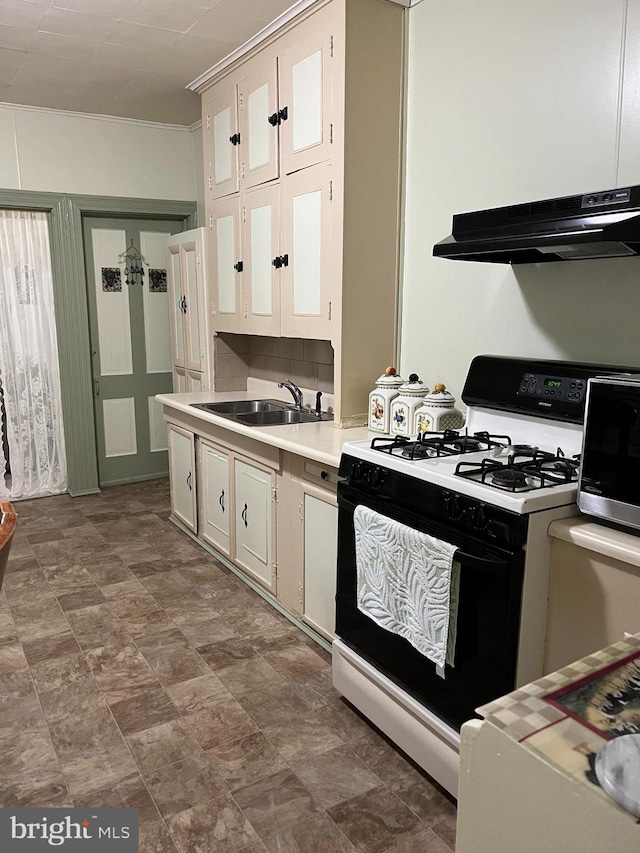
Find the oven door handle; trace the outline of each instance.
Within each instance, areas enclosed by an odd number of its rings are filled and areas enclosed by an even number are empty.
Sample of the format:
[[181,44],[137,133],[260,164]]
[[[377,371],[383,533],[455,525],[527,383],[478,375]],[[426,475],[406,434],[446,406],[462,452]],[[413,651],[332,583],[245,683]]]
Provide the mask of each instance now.
[[454,555],[454,560],[462,565],[478,569],[486,569],[489,565],[502,566],[506,565],[506,561],[502,559],[494,557],[488,558],[484,558],[473,554],[469,554],[459,549],[457,549]]

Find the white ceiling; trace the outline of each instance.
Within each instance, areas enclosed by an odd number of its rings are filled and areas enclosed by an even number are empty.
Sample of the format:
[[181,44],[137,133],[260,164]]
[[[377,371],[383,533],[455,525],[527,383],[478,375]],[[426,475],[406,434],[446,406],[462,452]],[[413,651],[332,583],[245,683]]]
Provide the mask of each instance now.
[[292,4],[293,0],[0,0],[0,102],[124,117],[189,126],[200,118],[200,97],[184,89],[186,85],[264,27]]

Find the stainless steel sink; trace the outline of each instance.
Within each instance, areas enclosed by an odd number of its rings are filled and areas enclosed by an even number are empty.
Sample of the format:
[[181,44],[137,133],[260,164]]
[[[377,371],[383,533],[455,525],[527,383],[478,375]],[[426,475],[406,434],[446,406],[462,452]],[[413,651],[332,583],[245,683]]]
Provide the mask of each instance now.
[[233,401],[214,403],[207,403],[191,404],[194,408],[199,408],[206,411],[223,416],[233,416],[237,414],[244,414],[261,412],[280,411],[284,409],[286,404],[277,400],[266,399],[262,400]]
[[314,413],[295,410],[293,409],[285,409],[278,411],[267,411],[236,415],[236,420],[244,424],[256,426],[270,426],[275,425],[317,422],[322,419],[317,417]]
[[221,416],[249,426],[267,426],[306,423],[310,423],[328,420],[332,420],[333,416],[323,412],[319,417],[313,412],[309,410],[297,410],[278,400],[272,399],[264,400],[230,401],[215,403],[194,403],[189,405],[195,408]]

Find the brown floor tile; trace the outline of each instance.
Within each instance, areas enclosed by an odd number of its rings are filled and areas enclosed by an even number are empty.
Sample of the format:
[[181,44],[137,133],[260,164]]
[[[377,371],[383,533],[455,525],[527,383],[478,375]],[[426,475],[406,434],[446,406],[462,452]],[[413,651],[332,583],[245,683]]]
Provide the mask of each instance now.
[[226,792],[225,785],[205,755],[197,755],[165,766],[147,775],[146,782],[156,804],[165,818],[177,813],[185,811],[198,804],[210,801]]
[[17,670],[2,674],[0,674],[0,703],[9,702],[32,693],[34,688],[30,671],[27,669],[22,670]]
[[133,564],[128,567],[132,574],[139,579],[150,577],[159,574],[173,571],[173,566],[164,559],[160,559],[156,561],[147,561],[137,564]]
[[404,839],[386,850],[385,853],[451,853],[452,848],[445,844],[431,829],[426,829],[425,831],[413,836]]
[[141,636],[169,630],[175,630],[176,626],[174,622],[170,619],[164,610],[158,609],[147,613],[133,616],[126,616],[120,617],[128,633],[135,639]]
[[17,641],[12,643],[6,643],[0,647],[0,673],[6,673],[27,668],[27,661],[21,643]]
[[200,753],[202,749],[198,742],[191,733],[183,719],[177,719],[167,723],[127,736],[127,742],[135,759],[144,775],[148,774],[161,767]]
[[193,647],[197,648],[233,638],[238,636],[233,627],[218,614],[214,616],[196,620],[188,616],[178,615],[174,618],[180,629]]
[[126,634],[122,624],[107,603],[95,606],[71,611],[66,616],[79,643],[83,650],[93,649],[126,640]]
[[175,650],[156,654],[150,653],[144,654],[153,670],[162,683],[167,686],[190,680],[211,672],[205,663],[194,649],[176,649]]
[[356,849],[326,813],[321,812],[291,827],[277,831],[265,838],[265,844],[270,853],[356,853]]
[[[261,600],[260,607],[249,609],[233,618],[234,629],[244,638],[270,632],[276,633],[282,630],[282,625],[276,617],[274,612]],[[237,592],[236,596],[244,596],[244,592]],[[229,610],[225,608],[219,611],[224,614],[224,609]]]
[[370,735],[372,730],[368,722],[357,714],[344,700],[339,699],[330,702],[317,710],[318,717],[346,742]]
[[158,683],[134,692],[131,696],[125,698],[111,705],[111,711],[120,729],[125,735],[151,728],[178,718],[180,716],[178,710],[167,693],[161,685]]
[[418,782],[425,779],[406,758],[389,744],[383,737],[372,731],[369,735],[356,741],[351,744],[354,751],[383,781],[391,785]]
[[151,825],[140,827],[139,838],[139,853],[178,853],[177,849],[172,839],[164,822],[158,822]]
[[310,707],[295,691],[291,685],[284,683],[262,690],[258,693],[254,692],[242,693],[236,699],[254,720],[258,726],[262,728],[304,715],[310,711]]
[[299,631],[292,626],[288,629],[283,627],[278,630],[246,636],[245,640],[260,654],[282,649],[300,644],[300,640]]
[[115,740],[111,742],[103,742],[98,750],[91,754],[79,756],[67,762],[62,762],[62,769],[72,797],[86,796],[104,788],[109,788],[118,784],[124,779],[137,772],[137,767],[128,749]]
[[379,853],[401,839],[418,833],[424,826],[415,814],[384,785],[328,809],[329,814],[352,843],[362,853]]
[[80,717],[66,717],[50,722],[49,728],[58,758],[63,765],[80,756],[97,753],[107,745],[113,745],[116,749],[120,746],[124,746],[121,736],[108,708],[102,704],[88,711]]
[[294,680],[305,676],[318,670],[327,669],[327,665],[321,657],[302,643],[265,653],[264,657],[286,680]]
[[31,672],[35,686],[39,693],[77,682],[82,682],[90,676],[90,670],[85,658],[81,653],[44,660],[31,666]]
[[348,746],[342,746],[320,755],[294,764],[293,770],[314,797],[327,809],[381,785],[382,780],[363,763]]
[[242,708],[236,700],[225,702],[220,702],[213,707],[191,714],[186,715],[185,719],[190,729],[204,749],[210,749],[255,732],[257,728],[251,719]]
[[66,683],[55,688],[39,693],[39,699],[49,725],[66,720],[84,719],[87,714],[107,708],[105,700],[95,681],[90,675],[90,671],[87,666],[87,675],[85,679],[74,682]]
[[63,777],[59,769],[52,773],[48,773],[38,770],[37,775],[31,772],[16,778],[0,778],[0,808],[29,808],[66,807],[72,805],[72,801]]
[[32,692],[27,695],[8,702],[0,702],[0,740],[4,738],[13,737],[23,732],[33,731],[37,729],[46,730],[46,724],[36,692]]
[[222,702],[232,701],[233,697],[220,680],[213,672],[189,680],[168,686],[168,692],[171,698],[182,714],[191,714],[209,708],[214,707]]
[[245,816],[228,793],[215,799],[174,815],[169,820],[169,829],[181,853],[190,853],[196,850],[216,851],[216,853],[229,853],[240,850],[256,840],[258,836]]
[[63,611],[67,612],[101,604],[105,602],[105,597],[96,585],[93,583],[89,586],[81,586],[76,590],[72,592],[66,592],[62,594],[58,594],[58,601]]
[[121,781],[113,787],[105,789],[86,795],[80,794],[74,797],[74,805],[78,807],[99,808],[137,808],[140,826],[154,824],[162,819],[142,778],[139,773],[134,773]]
[[134,576],[128,567],[115,555],[110,557],[87,559],[82,562],[95,583],[100,587],[122,582],[133,580]]
[[148,686],[155,685],[157,680],[152,670],[136,646],[130,642],[124,645],[115,644],[89,650],[86,654],[87,660],[94,676],[108,703],[113,704],[129,698],[136,692],[141,692]]
[[4,801],[3,792],[5,784],[15,781],[25,782],[22,790],[44,786],[51,783],[57,783],[60,779],[60,768],[52,741],[48,731],[36,730],[5,738],[0,743],[0,802]]
[[394,793],[416,813],[426,825],[432,827],[453,818],[455,822],[456,810],[454,804],[443,794],[426,778],[418,771],[414,769],[417,778],[407,778],[388,784]]
[[290,682],[295,691],[306,703],[315,708],[319,708],[324,706],[330,702],[341,698],[332,683],[331,670],[327,668],[314,671],[308,675],[295,679]]
[[102,587],[105,596],[108,600],[113,610],[119,618],[128,617],[138,617],[158,609],[156,600],[152,596],[138,580],[133,579]]
[[431,826],[432,831],[452,850],[455,850],[456,832],[456,815],[454,814],[449,816],[442,821]]
[[279,722],[263,728],[265,734],[287,761],[292,762],[300,761],[329,751],[343,745],[343,741],[312,712],[292,718],[284,718]]
[[234,798],[262,839],[265,837],[294,825],[322,810],[291,770],[285,770],[234,791]]
[[94,587],[95,583],[92,577],[84,566],[80,563],[44,569],[44,574],[49,586],[56,594],[71,593],[75,592],[81,587]]
[[81,650],[72,632],[68,629],[67,631],[53,637],[31,641],[25,641],[23,645],[26,658],[30,666],[45,661],[81,653]]
[[251,735],[209,750],[208,755],[213,766],[224,780],[228,788],[232,791],[264,777],[278,772],[287,768],[286,762],[260,731]]
[[285,682],[283,678],[262,656],[240,662],[218,670],[215,672],[232,694],[236,695],[252,691],[258,691],[276,686]]
[[240,661],[255,658],[258,654],[255,649],[242,639],[237,639],[233,638],[231,639],[203,646],[198,649],[200,655],[213,670],[218,670]]

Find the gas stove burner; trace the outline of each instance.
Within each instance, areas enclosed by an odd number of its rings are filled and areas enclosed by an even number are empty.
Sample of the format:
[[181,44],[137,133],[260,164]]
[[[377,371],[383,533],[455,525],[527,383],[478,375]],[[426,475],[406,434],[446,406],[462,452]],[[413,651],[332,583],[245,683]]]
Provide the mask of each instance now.
[[539,448],[537,446],[526,444],[512,444],[507,447],[507,454],[514,456],[535,456],[539,452]]
[[473,452],[482,449],[486,446],[487,442],[486,440],[481,440],[475,437],[469,436],[460,436],[452,441],[452,447],[464,453],[469,452]]
[[528,488],[529,485],[526,474],[521,470],[511,467],[504,467],[495,471],[492,475],[492,484],[498,487],[515,491],[519,489]]
[[400,455],[405,458],[416,459],[424,459],[437,454],[437,445],[423,441],[416,441],[418,442],[408,444],[403,449]]

